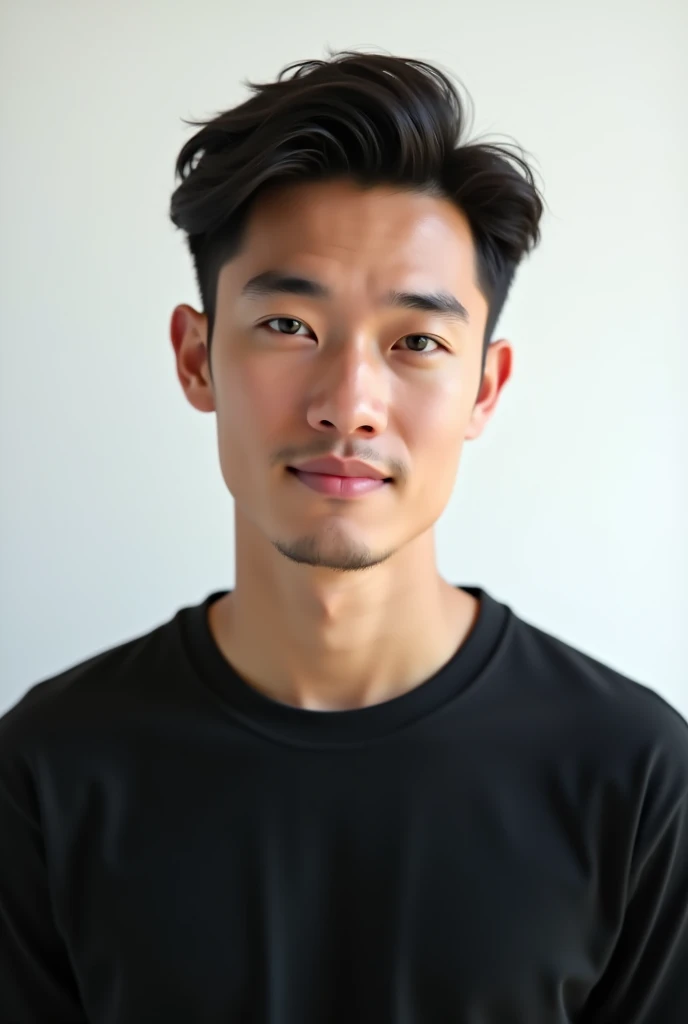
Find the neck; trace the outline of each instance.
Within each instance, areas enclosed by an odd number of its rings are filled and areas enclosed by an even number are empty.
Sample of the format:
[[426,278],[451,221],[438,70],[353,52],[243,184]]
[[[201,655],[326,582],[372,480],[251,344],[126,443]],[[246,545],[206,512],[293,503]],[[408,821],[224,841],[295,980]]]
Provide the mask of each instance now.
[[236,521],[236,584],[234,590],[210,607],[210,628],[223,654],[245,681],[275,701],[312,710],[342,710],[368,706],[392,699],[422,683],[450,659],[471,630],[479,612],[477,599],[444,581],[437,572],[433,532],[424,533],[380,565],[355,572],[340,572],[294,564],[278,552],[237,514]]

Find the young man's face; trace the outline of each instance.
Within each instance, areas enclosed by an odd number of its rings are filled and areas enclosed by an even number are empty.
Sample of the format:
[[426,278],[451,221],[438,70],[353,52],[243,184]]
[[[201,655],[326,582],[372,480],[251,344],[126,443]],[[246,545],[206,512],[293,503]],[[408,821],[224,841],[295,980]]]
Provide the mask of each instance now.
[[[479,436],[511,371],[511,348],[505,340],[490,347],[484,379],[478,396],[487,302],[476,285],[475,251],[467,219],[448,201],[385,187],[365,191],[346,181],[287,186],[259,198],[248,219],[240,253],[220,270],[211,350],[212,382],[205,361],[205,318],[188,307],[177,307],[171,327],[180,378],[190,401],[199,409],[216,411],[221,470],[239,513],[282,553],[298,562],[347,570],[379,563],[432,527],[450,498],[464,440]],[[351,496],[312,489],[323,481],[293,472],[300,463],[330,455],[361,459],[389,478]],[[405,293],[435,297],[454,308],[443,314],[420,301],[399,298]],[[274,287],[268,276],[296,279],[312,283]]]

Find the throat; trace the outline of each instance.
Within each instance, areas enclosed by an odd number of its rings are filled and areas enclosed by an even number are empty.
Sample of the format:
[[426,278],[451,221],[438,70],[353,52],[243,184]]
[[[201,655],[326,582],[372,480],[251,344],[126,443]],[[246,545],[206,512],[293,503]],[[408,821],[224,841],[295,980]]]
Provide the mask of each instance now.
[[266,625],[264,617],[246,618],[239,603],[229,593],[209,608],[209,627],[216,645],[225,659],[245,682],[269,699],[304,710],[323,711],[355,710],[381,704],[407,693],[431,677],[453,657],[474,626],[479,610],[479,602],[468,593],[448,586],[449,592],[439,613],[413,626],[403,615],[375,628],[367,615],[347,624],[339,623],[340,628],[308,629],[298,632],[275,623],[267,630],[271,642],[266,644]]

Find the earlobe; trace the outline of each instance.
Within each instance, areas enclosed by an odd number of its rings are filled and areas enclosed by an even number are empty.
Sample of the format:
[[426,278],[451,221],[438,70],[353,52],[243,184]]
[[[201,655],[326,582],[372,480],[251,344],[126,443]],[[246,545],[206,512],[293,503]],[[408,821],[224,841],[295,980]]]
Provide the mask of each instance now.
[[485,418],[481,415],[480,408],[477,404],[472,413],[464,435],[464,440],[468,441],[476,439],[481,435],[485,425]]

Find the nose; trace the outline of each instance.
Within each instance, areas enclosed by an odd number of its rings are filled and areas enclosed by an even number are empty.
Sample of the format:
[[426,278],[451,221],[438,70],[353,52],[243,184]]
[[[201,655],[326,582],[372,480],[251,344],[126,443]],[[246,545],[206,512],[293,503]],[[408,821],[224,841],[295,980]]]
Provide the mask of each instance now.
[[307,420],[310,426],[320,431],[336,433],[342,436],[363,435],[368,437],[380,434],[386,429],[388,420],[388,388],[384,365],[379,358],[357,345],[343,345],[334,356],[330,354],[328,361],[319,364],[315,384],[308,402]]

